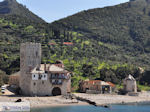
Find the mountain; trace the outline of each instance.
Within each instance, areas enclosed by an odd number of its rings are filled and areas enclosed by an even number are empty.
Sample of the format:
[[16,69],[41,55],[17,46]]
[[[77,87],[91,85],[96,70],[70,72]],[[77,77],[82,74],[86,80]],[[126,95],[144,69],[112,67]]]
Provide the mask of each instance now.
[[39,40],[38,42],[42,42],[42,39],[46,30],[46,29],[50,31],[50,29],[45,21],[40,18],[27,9],[26,7],[21,4],[20,4],[15,0],[5,0],[1,2],[0,3],[0,69],[4,71],[8,74],[19,70],[19,47],[20,43],[28,41],[32,41]]
[[[70,31],[74,31],[80,33],[89,39],[93,40],[94,41],[96,40],[96,46],[99,46],[99,48],[95,50],[99,51],[99,54],[100,55],[104,55],[104,56],[100,58],[103,59],[107,61],[118,61],[130,63],[133,63],[139,66],[146,66],[148,67],[150,63],[150,9],[150,0],[132,0],[129,2],[125,3],[114,6],[109,7],[92,9],[84,11],[78,13],[68,17],[52,23],[52,25],[56,27],[61,29],[65,29]],[[100,46],[104,47],[106,52],[107,53],[98,50],[100,49]],[[104,53],[105,54],[100,54],[100,53]],[[97,43],[98,41],[99,43],[98,45]]]
[[30,11],[24,6],[21,4],[20,4],[15,0],[5,0],[2,2],[0,2],[0,16],[9,15],[19,15],[26,18],[29,18],[34,21],[39,22],[44,22],[44,20],[43,20],[36,15],[34,14]]
[[72,85],[78,85],[78,81],[81,79],[102,79],[100,80],[110,81],[114,83],[118,83],[129,74],[133,74],[136,79],[144,84],[150,84],[149,75],[148,77],[149,72],[144,72],[143,68],[148,71],[150,68],[150,14],[150,0],[132,0],[129,2],[109,7],[92,9],[84,11],[78,13],[63,19],[56,21],[52,23],[47,23],[27,9],[26,7],[18,3],[14,0],[6,0],[0,3],[0,66],[0,70],[4,71],[9,74],[19,71],[20,62],[20,57],[19,53],[20,43],[27,42],[38,42],[42,44],[42,63],[53,63],[57,60],[62,60],[65,65],[67,70],[71,71],[75,74],[72,78]]

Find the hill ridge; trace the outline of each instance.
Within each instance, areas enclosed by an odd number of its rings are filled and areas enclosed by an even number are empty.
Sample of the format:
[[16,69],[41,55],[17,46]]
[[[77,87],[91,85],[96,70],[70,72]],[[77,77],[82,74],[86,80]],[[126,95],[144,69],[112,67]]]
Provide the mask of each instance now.
[[19,3],[15,0],[3,0],[5,1],[0,2],[0,16],[11,15],[19,15],[23,17],[27,18],[36,22],[46,22],[43,20],[39,17],[30,11],[28,10],[30,9],[28,9],[23,5]]

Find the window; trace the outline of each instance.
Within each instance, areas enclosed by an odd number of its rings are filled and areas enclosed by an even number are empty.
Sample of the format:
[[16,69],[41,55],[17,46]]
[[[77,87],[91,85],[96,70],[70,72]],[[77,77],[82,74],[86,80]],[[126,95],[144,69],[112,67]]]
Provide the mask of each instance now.
[[55,75],[53,74],[51,74],[51,78],[54,78]]
[[42,77],[42,75],[39,75],[39,79],[43,78]]
[[62,78],[62,76],[63,75],[59,74],[59,78]]
[[36,84],[34,81],[33,85],[35,86]]
[[55,74],[55,78],[57,78],[58,74]]
[[58,84],[62,84],[62,80],[60,78],[58,81]]
[[62,74],[62,78],[65,78],[65,76],[66,75]]
[[53,78],[52,83],[55,83],[55,80]]
[[42,84],[44,84],[44,81],[42,81]]
[[39,74],[34,74],[36,73],[32,74],[32,80],[38,80],[39,78]]
[[42,78],[40,79],[44,80],[47,80],[47,74],[43,73],[45,74],[42,74]]
[[36,57],[38,57],[38,52],[36,50]]

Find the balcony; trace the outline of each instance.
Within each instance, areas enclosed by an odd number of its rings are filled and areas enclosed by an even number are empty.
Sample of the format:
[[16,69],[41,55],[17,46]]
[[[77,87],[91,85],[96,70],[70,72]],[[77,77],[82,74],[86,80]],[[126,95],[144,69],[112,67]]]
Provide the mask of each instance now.
[[60,79],[52,79],[51,81],[52,85],[62,85],[63,81]]
[[65,75],[63,74],[51,74],[51,77],[49,78],[54,79],[66,79]]

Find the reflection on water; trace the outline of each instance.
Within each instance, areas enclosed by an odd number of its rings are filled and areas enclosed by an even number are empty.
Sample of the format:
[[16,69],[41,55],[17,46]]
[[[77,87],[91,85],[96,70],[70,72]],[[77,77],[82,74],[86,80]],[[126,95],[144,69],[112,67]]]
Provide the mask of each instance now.
[[98,107],[92,106],[71,106],[57,107],[41,108],[37,108],[31,109],[31,112],[150,112],[150,103],[141,103],[143,104],[138,104],[122,105],[113,105],[109,108]]

